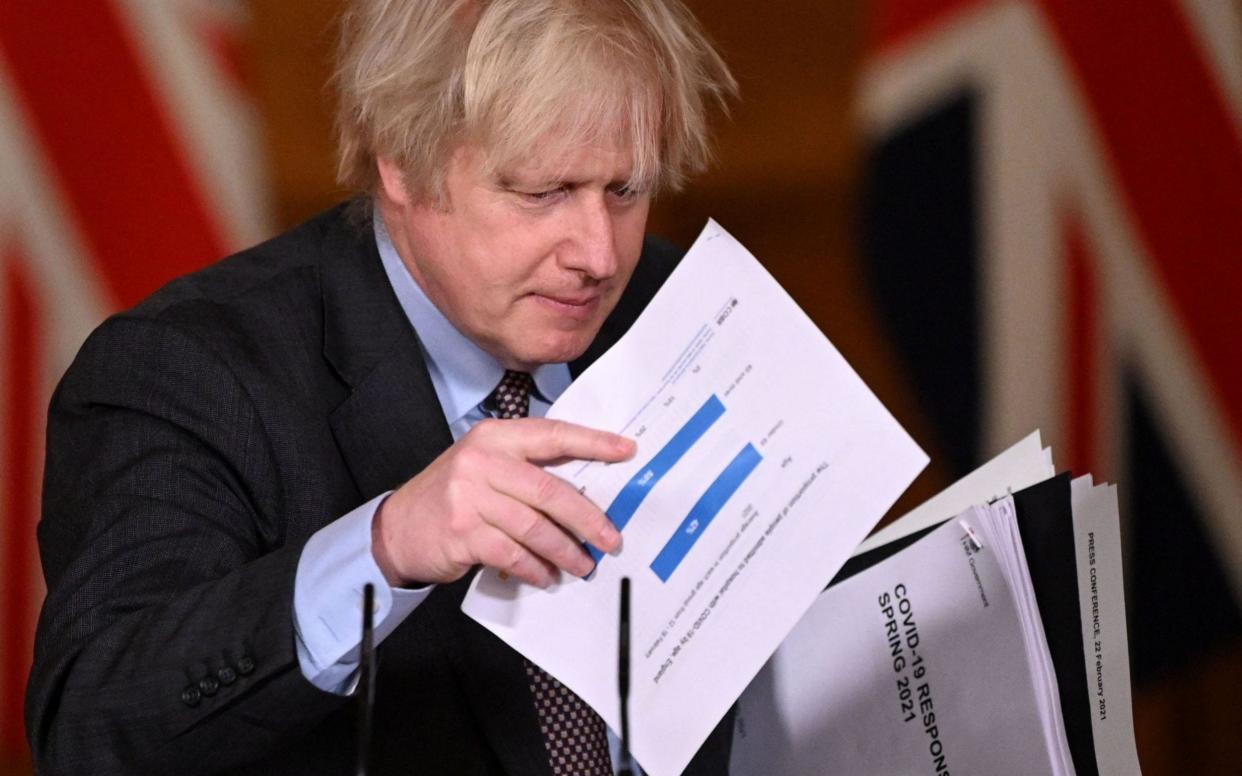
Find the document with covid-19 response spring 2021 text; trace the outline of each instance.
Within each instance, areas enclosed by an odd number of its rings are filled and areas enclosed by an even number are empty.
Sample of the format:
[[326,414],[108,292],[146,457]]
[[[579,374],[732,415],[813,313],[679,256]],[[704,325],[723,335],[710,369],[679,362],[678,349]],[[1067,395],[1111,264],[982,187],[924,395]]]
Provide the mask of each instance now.
[[622,534],[622,548],[610,555],[588,547],[598,564],[586,579],[567,578],[545,591],[486,570],[476,577],[462,610],[581,696],[615,730],[620,729],[617,665],[619,579],[629,576],[632,585],[630,731],[633,756],[650,776],[679,774],[728,709],[848,557],[929,460],[820,331],[750,253],[715,222],[710,221],[678,267],[627,334],[571,385],[547,415],[627,435],[639,443],[636,456],[619,464],[570,462],[551,469],[604,509]]

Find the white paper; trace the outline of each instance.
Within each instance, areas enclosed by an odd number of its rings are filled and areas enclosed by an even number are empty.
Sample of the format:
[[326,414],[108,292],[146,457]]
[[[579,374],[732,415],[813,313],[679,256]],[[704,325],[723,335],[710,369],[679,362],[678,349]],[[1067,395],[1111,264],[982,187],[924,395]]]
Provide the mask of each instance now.
[[[979,529],[993,548],[1001,566],[1020,619],[1027,666],[1034,689],[1040,724],[1052,773],[1073,775],[1075,770],[1069,748],[1060,701],[1059,686],[1018,526],[1016,506],[1012,495],[1005,495],[987,506],[976,508]],[[986,638],[986,633],[975,636]]]
[[[480,573],[463,603],[463,611],[574,690],[616,730],[620,724],[617,685],[617,603],[620,577],[632,578],[631,746],[637,760],[651,776],[679,774],[729,707],[866,534],[926,464],[928,460],[822,334],[748,252],[712,221],[630,332],[567,390],[548,415],[636,437],[640,449],[631,461],[614,465],[571,463],[554,469],[623,524],[623,549],[602,559],[592,577],[541,591],[488,571]],[[716,510],[698,507],[718,482],[740,482]],[[691,429],[705,429],[691,444],[676,443]],[[668,546],[694,540],[688,552],[669,554]],[[686,449],[673,466],[664,465],[672,448]]]
[[857,555],[944,521],[976,504],[982,504],[1004,495],[1041,482],[1055,474],[1050,450],[1041,446],[1040,432],[1036,430],[1003,452],[954,483],[946,489],[867,538],[856,550]]
[[[1006,541],[987,528],[988,507],[978,507],[943,525],[907,549],[825,591],[741,698],[730,773],[734,776],[804,776],[962,773],[969,774],[1028,774],[1073,773],[1060,767],[1064,755],[1049,751],[1040,696],[1048,691],[1032,682],[1031,659],[1020,612],[1003,569],[1000,545]],[[983,546],[973,543],[966,526],[972,525]]]
[[1097,762],[1101,776],[1131,776],[1140,772],[1133,725],[1127,629],[1126,625],[1119,512],[1115,485],[1093,485],[1090,475],[1073,480],[1071,489],[1079,595],[1088,688],[1092,703],[1092,730]]

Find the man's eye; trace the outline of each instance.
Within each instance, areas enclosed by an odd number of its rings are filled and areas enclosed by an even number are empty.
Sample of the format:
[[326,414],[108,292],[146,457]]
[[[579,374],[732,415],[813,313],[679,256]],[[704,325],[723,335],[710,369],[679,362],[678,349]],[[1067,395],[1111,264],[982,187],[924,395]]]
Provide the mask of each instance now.
[[558,187],[549,189],[534,191],[519,191],[518,193],[526,200],[533,203],[545,203],[556,199],[564,193],[564,187]]
[[624,185],[616,185],[609,187],[610,193],[617,199],[625,201],[630,201],[636,199],[641,195],[641,191],[637,188]]

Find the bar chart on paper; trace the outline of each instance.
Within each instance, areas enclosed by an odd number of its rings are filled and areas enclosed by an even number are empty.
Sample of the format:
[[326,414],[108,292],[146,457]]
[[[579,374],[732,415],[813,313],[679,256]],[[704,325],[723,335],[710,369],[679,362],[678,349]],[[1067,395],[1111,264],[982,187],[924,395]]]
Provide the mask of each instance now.
[[714,480],[698,500],[649,567],[665,583],[705,530],[729,499],[763,459],[751,443],[747,443]]
[[[665,477],[725,414],[726,408],[717,394],[712,393],[692,415],[673,433],[671,437],[625,484],[605,511],[618,530],[624,530],[649,495]],[[666,582],[728,500],[763,459],[751,442],[745,442],[711,482],[681,521],[650,565],[651,569],[661,581]],[[588,544],[588,551],[597,564],[604,559],[604,552]]]

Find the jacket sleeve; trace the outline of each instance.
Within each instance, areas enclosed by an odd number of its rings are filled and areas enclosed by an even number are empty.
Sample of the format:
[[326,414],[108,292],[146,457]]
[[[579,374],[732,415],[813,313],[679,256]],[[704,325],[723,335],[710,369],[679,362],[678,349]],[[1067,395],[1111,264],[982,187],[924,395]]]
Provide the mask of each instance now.
[[28,734],[39,773],[213,772],[235,767],[280,750],[340,706],[344,698],[315,689],[300,672],[293,641],[293,586],[302,543],[286,538],[274,450],[244,386],[224,360],[200,338],[167,322],[130,316],[111,319],[91,336],[55,392],[49,411],[43,509],[38,535],[48,592],[39,623],[26,707]]

